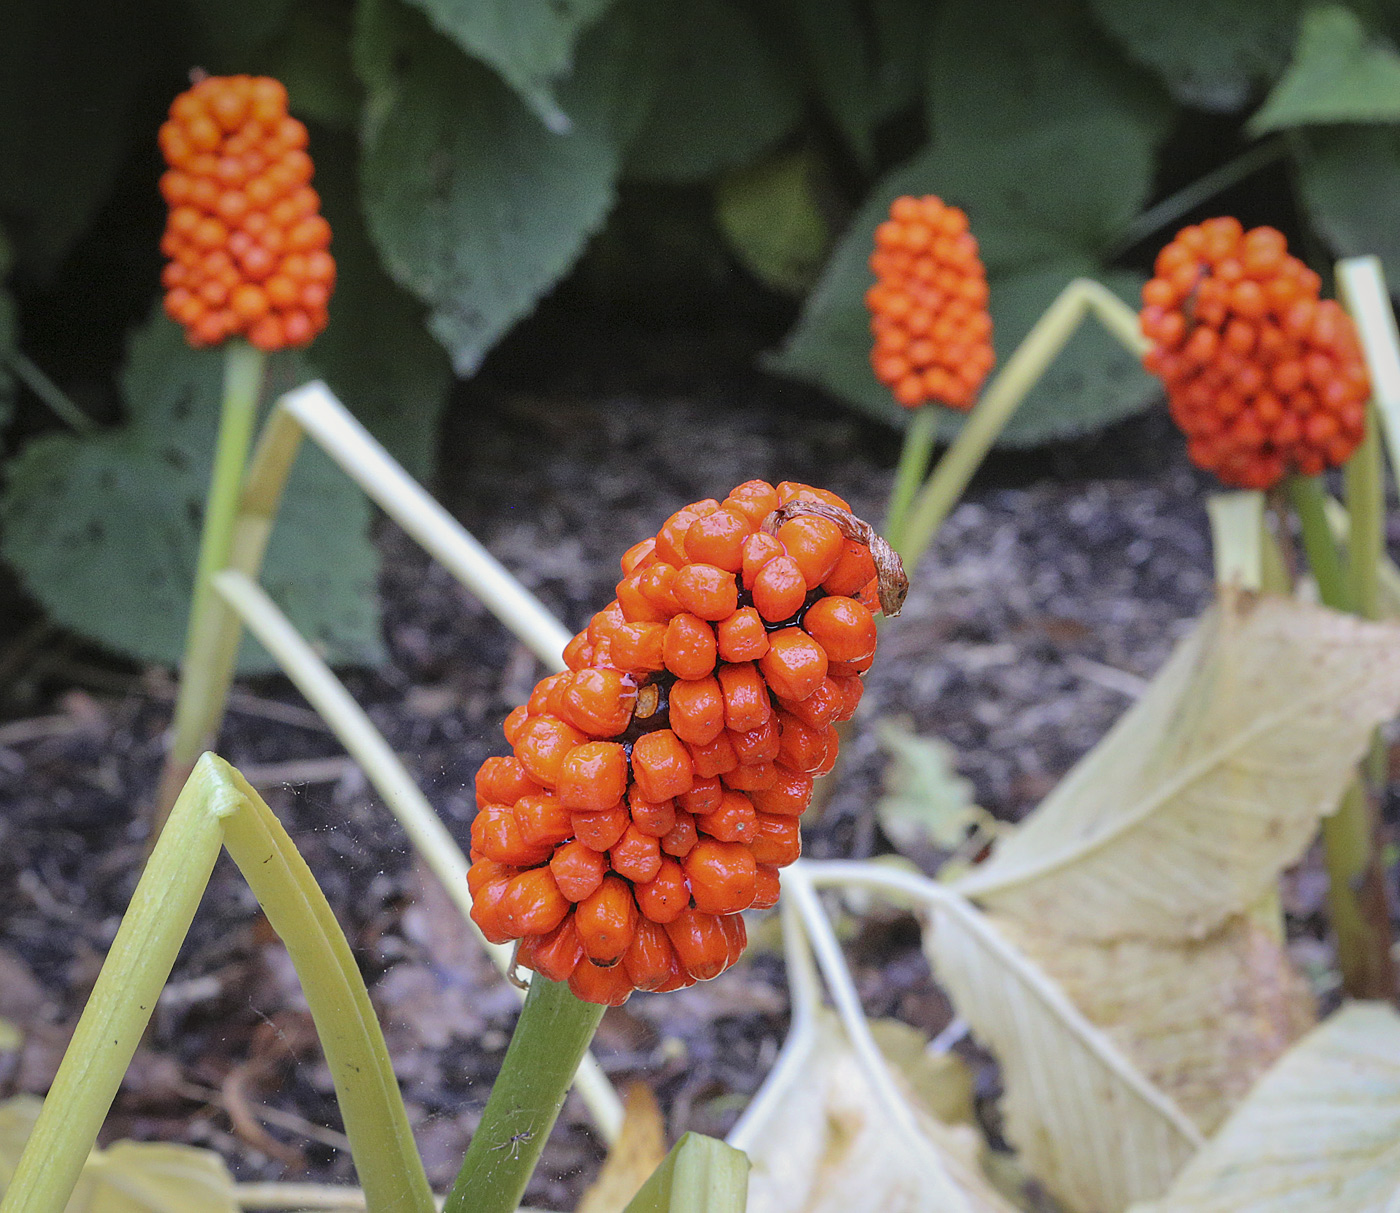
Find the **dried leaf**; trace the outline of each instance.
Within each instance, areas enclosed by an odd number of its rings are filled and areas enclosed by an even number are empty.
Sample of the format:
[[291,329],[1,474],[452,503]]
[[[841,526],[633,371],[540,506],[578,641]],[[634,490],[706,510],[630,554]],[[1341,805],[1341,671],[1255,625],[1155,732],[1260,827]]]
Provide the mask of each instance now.
[[1295,1046],[1259,1083],[1210,1142],[1182,1172],[1167,1195],[1154,1203],[1135,1206],[1132,1213],[1380,1213],[1400,1207],[1400,1026],[1400,1017],[1388,1004],[1360,1003],[1349,1005]]
[[1123,940],[1105,944],[1072,940],[1030,922],[992,916],[1000,932],[1058,983],[1072,1002],[1204,1133],[1210,1133],[1288,1046],[1311,1027],[1316,1017],[1310,992],[1275,933],[1245,915],[1234,917],[1201,941]]
[[1283,599],[1228,594],[1178,649],[1144,696],[1023,825],[1000,844],[990,860],[956,882],[957,890],[1023,922],[1050,924],[1064,935],[1100,941],[1134,937],[1173,940],[1204,937],[1266,895],[1280,871],[1301,856],[1322,816],[1332,812],[1374,729],[1400,708],[1400,626],[1372,623]]
[[575,1213],[621,1213],[666,1156],[665,1131],[663,1119],[655,1096],[645,1084],[634,1081],[624,1093],[624,1117],[619,1137],[612,1146],[596,1179],[583,1195]]
[[975,1124],[974,1091],[975,1081],[971,1068],[958,1054],[951,1052],[929,1052],[929,1041],[922,1032],[898,1019],[873,1019],[869,1024],[872,1036],[885,1058],[910,1087],[910,1094],[926,1111],[945,1124]]
[[792,1085],[772,1112],[751,1152],[748,1213],[850,1213],[854,1210],[878,1210],[882,1213],[1013,1213],[1013,1208],[994,1190],[981,1171],[978,1159],[981,1138],[969,1127],[944,1125],[911,1103],[911,1110],[928,1150],[937,1158],[961,1199],[959,1211],[929,1179],[928,1166],[908,1143],[872,1090],[834,1015],[822,1014],[820,1037],[798,1082]]
[[938,738],[915,736],[908,721],[888,719],[879,721],[876,731],[881,745],[893,756],[885,775],[886,794],[877,802],[876,812],[882,830],[901,851],[953,850],[966,840],[971,829],[984,822],[988,815],[974,803],[972,784],[957,773],[953,750]]
[[995,1051],[1004,1072],[1006,1133],[1033,1172],[1069,1209],[1118,1211],[1132,1200],[1160,1196],[1203,1138],[1183,1112],[1142,1074],[1109,1034],[1092,1023],[1057,985],[1003,934],[995,922],[954,893],[937,900],[934,928],[924,936],[935,971],[978,1035]]

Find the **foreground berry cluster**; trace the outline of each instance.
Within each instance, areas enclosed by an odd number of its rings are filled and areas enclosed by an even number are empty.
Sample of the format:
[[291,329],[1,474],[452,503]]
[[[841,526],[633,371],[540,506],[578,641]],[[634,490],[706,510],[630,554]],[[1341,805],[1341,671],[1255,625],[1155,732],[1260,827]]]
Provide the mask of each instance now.
[[875,230],[876,247],[869,264],[878,281],[865,294],[875,340],[871,360],[876,377],[890,388],[897,402],[910,409],[931,401],[959,410],[969,409],[994,362],[985,271],[964,212],[930,195],[919,198],[904,195],[893,202],[889,219]]
[[1156,257],[1155,276],[1143,288],[1142,332],[1154,343],[1143,362],[1165,382],[1171,415],[1187,435],[1191,460],[1232,486],[1266,490],[1291,471],[1310,475],[1345,462],[1363,436],[1369,380],[1352,321],[1335,301],[1320,300],[1320,277],[1287,251],[1284,237],[1272,227],[1245,230],[1234,218],[1215,218],[1183,229]]
[[853,715],[876,647],[875,609],[897,611],[903,583],[898,563],[838,497],[807,485],[750,481],[721,501],[698,501],[672,516],[659,533],[625,553],[616,597],[564,650],[568,671],[546,678],[504,724],[514,756],[487,759],[477,775],[478,814],[472,826],[472,918],[493,943],[519,939],[518,961],[593,1002],[620,1005],[634,989],[671,990],[717,975],[736,961],[746,942],[741,910],[772,906],[778,897],[778,870],[800,855],[799,816],[810,801],[814,777],[831,769],[837,754],[836,724]]
[[169,260],[162,275],[167,313],[184,327],[190,344],[208,347],[240,334],[265,351],[308,344],[326,325],[328,304],[335,277],[335,263],[328,250],[331,232],[311,182],[313,171],[305,125],[288,115],[286,89],[274,78],[206,77],[175,99],[158,138],[169,168],[159,183],[170,210],[161,249]]

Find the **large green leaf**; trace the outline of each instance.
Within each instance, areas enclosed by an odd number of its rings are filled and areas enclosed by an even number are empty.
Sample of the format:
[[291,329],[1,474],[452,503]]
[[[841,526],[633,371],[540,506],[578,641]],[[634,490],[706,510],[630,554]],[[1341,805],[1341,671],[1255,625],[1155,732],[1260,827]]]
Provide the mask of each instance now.
[[1134,1208],[1132,1213],[1386,1213],[1400,1202],[1400,1016],[1384,1003],[1357,1003],[1347,1006],[1295,1046],[1258,1084],[1219,1132],[1184,1169],[1163,1198]]
[[[997,359],[1006,359],[1058,293],[1076,276],[1094,275],[1131,301],[1142,281],[1130,272],[1104,272],[1088,248],[1103,241],[1118,220],[1136,206],[1151,179],[1149,150],[1121,124],[1097,119],[1082,129],[1098,132],[1076,162],[1073,147],[1061,147],[1053,131],[1029,133],[1000,143],[1004,159],[986,159],[986,172],[977,172],[980,155],[965,149],[946,156],[931,148],[879,184],[853,221],[804,306],[798,324],[770,365],[777,371],[827,389],[872,416],[900,427],[909,417],[874,376],[869,363],[871,339],[863,293],[874,280],[867,267],[875,226],[887,216],[890,202],[901,194],[935,193],[967,208],[988,266]],[[1133,356],[1089,319],[1034,388],[1000,438],[1005,445],[1026,446],[1087,431],[1147,406],[1158,392]],[[939,426],[947,434],[961,424],[961,415],[945,410]]]
[[618,130],[628,119],[627,67],[633,31],[628,21],[606,21],[582,41],[576,73],[559,94],[574,122],[569,135],[550,134],[493,72],[466,56],[417,16],[388,6],[383,0],[369,0],[360,6],[356,61],[370,91],[362,170],[363,201],[370,233],[391,276],[429,305],[429,329],[448,350],[458,374],[472,374],[490,347],[569,269],[612,205],[618,160]]
[[1292,145],[1295,152],[1299,195],[1314,229],[1324,238],[1335,255],[1343,257],[1373,254],[1381,258],[1390,282],[1400,282],[1400,127],[1359,125],[1299,132]]
[[1302,0],[1179,0],[1169,5],[1156,0],[1090,0],[1095,16],[1130,56],[1157,73],[1176,99],[1187,105],[1218,112],[1235,112],[1245,105],[1259,83],[1274,80],[1288,62]]
[[705,179],[722,170],[749,163],[791,131],[801,114],[801,98],[744,6],[732,0],[692,0],[667,7],[668,19],[655,44],[657,85],[650,112],[627,150],[626,175],[634,179],[685,182]]
[[[83,438],[55,434],[35,440],[14,460],[0,511],[3,533],[0,549],[54,620],[110,648],[141,660],[174,666],[181,656],[220,400],[222,363],[217,354],[189,349],[178,328],[159,314],[133,337],[122,382],[130,422],[121,429]],[[306,448],[298,459],[267,557],[263,582],[304,634],[337,663],[375,662],[382,658],[375,598],[378,557],[366,536],[370,508],[360,491],[318,450]],[[276,386],[286,387],[305,377],[304,364],[282,356]],[[246,645],[239,667],[247,671],[273,669],[270,657]]]
[[316,147],[317,183],[334,234],[332,247],[337,263],[337,285],[331,301],[329,325],[304,356],[309,364],[415,478],[426,480],[433,471],[440,422],[452,376],[448,357],[424,326],[422,305],[390,279],[380,265],[357,204],[355,142],[348,137],[320,141]]
[[607,9],[613,0],[407,0],[428,14],[434,26],[456,42],[464,51],[492,66],[551,130],[561,134],[570,128],[570,118],[556,96],[556,85],[570,73],[576,41]]
[[130,98],[142,76],[146,47],[152,44],[145,6],[114,5],[107,0],[18,0],[5,6],[0,48],[0,214],[20,265],[38,274],[50,274],[85,229],[109,191],[123,151]]
[[1350,10],[1337,4],[1313,8],[1304,15],[1294,60],[1247,126],[1253,134],[1303,125],[1348,122],[1400,122],[1400,56],[1390,44],[1369,37],[1359,18]]
[[715,216],[720,228],[739,260],[761,281],[779,291],[800,295],[813,284],[833,236],[816,195],[815,181],[821,165],[811,152],[804,150],[771,157],[752,166],[726,174],[715,186]]

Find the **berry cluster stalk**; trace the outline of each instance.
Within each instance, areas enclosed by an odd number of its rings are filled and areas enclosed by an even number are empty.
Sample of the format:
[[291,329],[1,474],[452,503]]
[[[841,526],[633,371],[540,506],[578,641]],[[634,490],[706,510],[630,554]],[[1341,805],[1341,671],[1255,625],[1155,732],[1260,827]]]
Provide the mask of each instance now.
[[266,354],[242,340],[231,340],[224,348],[224,392],[210,487],[206,505],[171,740],[156,799],[151,837],[157,835],[200,754],[214,743],[222,718],[237,650],[225,638],[230,628],[237,630],[237,621],[212,588],[212,576],[229,562],[241,488],[256,419],[266,365]]
[[444,1207],[444,1213],[514,1213],[606,1007],[586,1002],[574,996],[567,984],[554,982],[536,974],[481,1120]]

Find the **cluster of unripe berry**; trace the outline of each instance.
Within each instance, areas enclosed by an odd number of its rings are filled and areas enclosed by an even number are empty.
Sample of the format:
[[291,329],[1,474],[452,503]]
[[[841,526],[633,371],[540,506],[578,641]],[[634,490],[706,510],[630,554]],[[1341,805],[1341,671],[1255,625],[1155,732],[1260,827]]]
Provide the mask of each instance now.
[[799,816],[810,801],[814,777],[831,769],[837,754],[836,724],[854,714],[877,642],[873,609],[897,610],[903,572],[866,525],[851,517],[845,501],[808,485],[749,481],[722,501],[698,501],[673,515],[656,535],[626,552],[616,598],[565,648],[566,672],[545,678],[504,723],[513,756],[488,759],[478,772],[470,881],[475,922],[492,942],[519,940],[518,961],[593,1002],[618,1005],[635,989],[670,990],[714,977],[736,961],[746,942],[741,910],[772,906],[778,897],[778,870],[801,854]]
[[957,410],[969,410],[994,361],[985,271],[965,213],[930,194],[921,198],[902,196],[893,202],[889,219],[878,226],[870,266],[878,281],[865,294],[875,341],[871,357],[873,370],[902,406],[913,409],[931,400]]
[[1225,217],[1185,228],[1157,255],[1154,277],[1143,287],[1142,332],[1154,343],[1143,363],[1165,382],[1172,417],[1187,435],[1190,458],[1229,485],[1266,490],[1288,473],[1314,474],[1345,462],[1363,436],[1369,380],[1353,324],[1337,302],[1320,299],[1320,278],[1287,251],[1284,236],[1269,226],[1246,231],[1236,219]]
[[331,232],[311,182],[313,171],[305,125],[288,115],[286,90],[278,81],[260,76],[206,77],[175,99],[158,136],[168,167],[159,184],[170,210],[160,249],[169,260],[162,275],[167,313],[185,328],[190,344],[208,347],[240,334],[264,351],[307,345],[325,326],[336,267],[328,248]]

